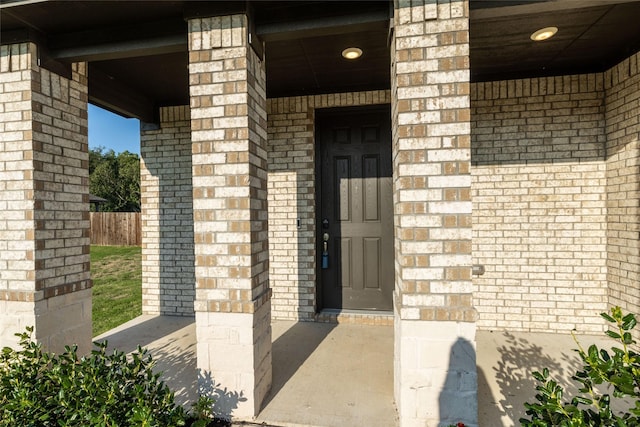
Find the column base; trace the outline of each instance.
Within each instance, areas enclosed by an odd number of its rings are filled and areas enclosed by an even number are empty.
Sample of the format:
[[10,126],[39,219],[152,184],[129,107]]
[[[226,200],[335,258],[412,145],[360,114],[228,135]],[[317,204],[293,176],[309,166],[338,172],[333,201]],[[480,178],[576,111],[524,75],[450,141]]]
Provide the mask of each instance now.
[[27,326],[35,326],[36,322],[34,306],[35,302],[15,301],[0,301],[0,348],[7,347],[18,349],[18,344],[19,338],[14,334],[25,332]]
[[199,388],[199,394],[211,397],[216,401],[214,408],[217,417],[248,419],[258,415],[263,401],[270,389],[272,380],[271,328],[270,319],[270,302],[265,302],[254,314],[236,313],[196,312],[197,360]]
[[475,331],[476,327],[475,323],[435,321],[401,320],[397,314],[395,321],[394,381],[395,395],[401,427],[447,427],[461,422],[470,427],[476,427],[478,422],[477,379]]
[[92,289],[87,289],[33,302],[17,301],[1,301],[0,306],[0,330],[2,330],[0,346],[9,346],[17,349],[19,339],[13,334],[25,332],[28,326],[34,327],[33,338],[42,344],[44,349],[59,354],[63,352],[66,345],[78,345],[78,355],[85,355],[90,353],[92,349]]

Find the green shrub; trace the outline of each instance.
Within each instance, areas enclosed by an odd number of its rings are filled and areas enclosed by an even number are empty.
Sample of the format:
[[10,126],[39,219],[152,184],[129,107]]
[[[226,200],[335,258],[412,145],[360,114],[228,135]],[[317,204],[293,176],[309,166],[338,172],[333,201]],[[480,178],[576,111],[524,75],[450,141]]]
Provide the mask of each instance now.
[[199,396],[199,398],[192,406],[192,413],[190,416],[191,423],[190,427],[206,427],[210,425],[215,418],[213,411],[213,405],[215,404],[215,400],[209,397],[203,396]]
[[153,361],[147,351],[140,348],[128,357],[124,353],[115,351],[109,356],[106,352],[106,343],[97,345],[89,356],[78,358],[76,347],[65,347],[65,353],[57,355],[43,351],[40,344],[30,339],[34,328],[28,328],[26,333],[19,334],[21,350],[4,348],[0,356],[0,426],[46,426],[152,427],[185,426],[185,411],[174,403],[174,395],[153,371]]
[[[564,400],[564,389],[549,377],[549,371],[545,368],[542,373],[534,371],[533,376],[539,383],[536,396],[537,403],[525,403],[526,413],[531,418],[520,418],[521,425],[527,427],[545,427],[554,426],[563,427],[606,426],[627,427],[640,426],[640,355],[629,348],[636,342],[632,338],[631,331],[636,325],[636,317],[632,314],[624,315],[619,307],[611,309],[611,314],[601,313],[602,317],[614,325],[606,334],[620,344],[622,348],[612,347],[611,353],[592,344],[586,352],[577,340],[577,351],[583,362],[583,367],[571,378],[578,383],[578,394],[569,401]],[[611,396],[616,399],[623,398],[627,401],[634,400],[634,406],[625,411],[616,413],[611,406]]]

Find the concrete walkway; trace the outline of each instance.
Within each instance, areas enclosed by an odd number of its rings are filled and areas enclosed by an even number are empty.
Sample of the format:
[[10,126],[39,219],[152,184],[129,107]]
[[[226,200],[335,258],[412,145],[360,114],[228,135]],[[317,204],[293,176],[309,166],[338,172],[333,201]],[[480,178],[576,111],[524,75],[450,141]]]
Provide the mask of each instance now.
[[[388,326],[371,326],[273,321],[273,386],[257,419],[251,420],[259,425],[290,427],[360,427],[392,427],[398,424],[393,399],[393,328]],[[478,331],[477,344],[479,423],[480,427],[513,427],[519,425],[518,419],[524,415],[524,401],[534,401],[535,383],[530,373],[547,366],[559,383],[570,384],[570,377],[580,365],[572,335]],[[184,405],[197,399],[195,326],[191,318],[142,316],[94,339],[109,341],[109,346],[127,352],[135,350],[138,344],[149,349],[169,386],[176,392],[177,401]],[[611,341],[603,337],[580,336],[579,341],[586,347],[592,343],[610,349]]]

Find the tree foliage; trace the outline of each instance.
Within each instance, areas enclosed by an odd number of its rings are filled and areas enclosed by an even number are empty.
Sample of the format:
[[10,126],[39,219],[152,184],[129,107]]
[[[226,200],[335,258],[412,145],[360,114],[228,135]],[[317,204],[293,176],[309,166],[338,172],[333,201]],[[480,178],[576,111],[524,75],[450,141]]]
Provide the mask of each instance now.
[[105,150],[103,146],[89,150],[90,193],[107,200],[99,209],[103,211],[120,212],[140,212],[140,160],[138,155],[127,151],[117,154],[112,150]]

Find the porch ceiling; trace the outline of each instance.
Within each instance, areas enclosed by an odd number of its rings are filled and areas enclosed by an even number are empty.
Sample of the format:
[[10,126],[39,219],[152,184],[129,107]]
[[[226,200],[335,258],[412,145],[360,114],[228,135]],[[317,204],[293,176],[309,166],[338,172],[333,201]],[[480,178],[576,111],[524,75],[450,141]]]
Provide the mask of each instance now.
[[[390,1],[238,1],[90,1],[0,0],[0,41],[5,44],[28,40],[38,41],[42,65],[61,73],[68,73],[72,61],[90,61],[89,97],[91,102],[127,116],[153,122],[158,106],[188,104],[188,91],[187,18],[248,11],[255,28],[254,34],[265,44],[268,97],[389,88],[389,26],[392,9]],[[602,71],[640,49],[640,0],[471,0],[470,47],[471,77],[476,81]],[[548,41],[536,43],[528,38],[535,30],[551,25],[559,27],[558,35]],[[340,52],[347,46],[359,46],[365,53],[359,60],[351,62],[341,59]]]

